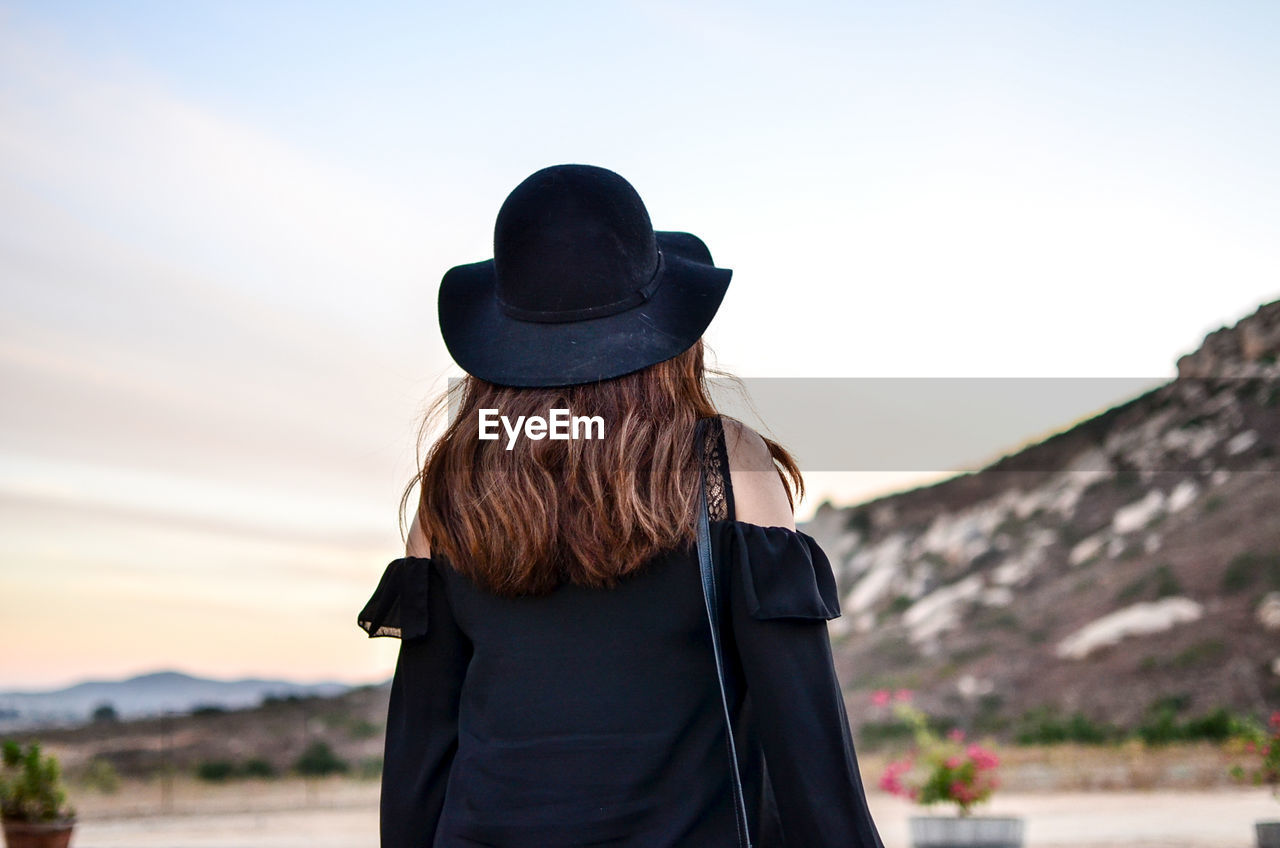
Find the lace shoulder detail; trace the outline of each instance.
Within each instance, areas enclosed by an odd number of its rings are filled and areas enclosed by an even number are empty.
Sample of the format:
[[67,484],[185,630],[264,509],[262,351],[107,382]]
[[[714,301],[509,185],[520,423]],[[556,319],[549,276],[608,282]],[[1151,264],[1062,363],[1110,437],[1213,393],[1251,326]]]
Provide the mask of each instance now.
[[729,490],[727,453],[725,447],[723,421],[718,417],[709,419],[703,430],[704,441],[702,447],[709,521],[727,521],[731,516],[731,496]]

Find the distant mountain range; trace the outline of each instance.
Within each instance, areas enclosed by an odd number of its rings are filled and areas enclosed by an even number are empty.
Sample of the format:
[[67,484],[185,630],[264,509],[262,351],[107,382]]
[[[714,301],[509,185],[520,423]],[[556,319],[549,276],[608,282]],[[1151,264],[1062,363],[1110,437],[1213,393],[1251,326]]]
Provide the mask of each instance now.
[[873,714],[868,704],[873,689],[912,689],[928,709],[992,732],[1009,729],[1009,718],[1050,709],[1131,726],[1162,704],[1190,713],[1218,708],[1260,712],[1280,707],[1280,300],[1208,335],[1199,349],[1178,359],[1178,378],[975,472],[846,508],[824,504],[803,528],[820,542],[836,569],[844,616],[830,623],[837,664],[855,724]]
[[89,719],[100,705],[110,705],[118,717],[124,719],[157,715],[167,712],[185,713],[202,706],[215,706],[231,709],[257,706],[267,696],[330,696],[342,694],[353,687],[340,682],[298,683],[289,681],[252,678],[225,680],[202,678],[175,671],[158,671],[121,680],[91,680],[55,690],[0,692],[0,732],[52,725],[81,723]]

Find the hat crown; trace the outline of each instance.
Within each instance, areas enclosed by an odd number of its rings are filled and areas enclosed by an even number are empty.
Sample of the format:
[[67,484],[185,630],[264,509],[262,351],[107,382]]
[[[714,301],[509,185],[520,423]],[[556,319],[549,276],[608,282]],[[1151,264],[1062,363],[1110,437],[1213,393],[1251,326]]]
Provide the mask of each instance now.
[[617,173],[595,166],[571,164],[547,167],[529,176],[509,194],[498,213],[494,233],[494,265],[499,303],[504,312],[516,319],[538,321],[570,321],[615,314],[647,300],[660,281],[661,260],[652,223],[644,203],[632,185]]

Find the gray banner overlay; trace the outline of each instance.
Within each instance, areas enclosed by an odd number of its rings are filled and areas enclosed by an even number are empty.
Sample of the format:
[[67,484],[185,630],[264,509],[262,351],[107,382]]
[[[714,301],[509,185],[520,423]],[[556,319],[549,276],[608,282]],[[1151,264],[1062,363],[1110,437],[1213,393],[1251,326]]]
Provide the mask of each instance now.
[[1085,454],[1107,455],[1109,465],[1136,470],[1264,470],[1277,467],[1275,448],[1280,430],[1280,384],[1272,378],[955,378],[710,378],[714,404],[725,414],[740,419],[790,450],[804,471],[900,471],[955,472],[982,468],[1031,444],[1064,434],[1002,466],[1017,471],[1054,471],[1078,466]]

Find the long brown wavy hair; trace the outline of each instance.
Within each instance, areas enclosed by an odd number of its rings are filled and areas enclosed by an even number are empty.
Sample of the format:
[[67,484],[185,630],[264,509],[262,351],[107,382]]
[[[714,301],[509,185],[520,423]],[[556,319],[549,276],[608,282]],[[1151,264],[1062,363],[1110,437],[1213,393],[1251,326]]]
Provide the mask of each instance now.
[[[575,386],[551,388],[518,388],[495,385],[468,375],[439,397],[424,418],[417,445],[434,417],[451,405],[457,410],[402,494],[400,509],[402,534],[404,509],[415,485],[420,485],[418,519],[434,558],[447,559],[451,566],[495,594],[504,596],[543,595],[564,582],[607,589],[660,553],[693,545],[700,478],[693,438],[698,419],[718,415],[709,395],[701,339],[681,355],[622,377]],[[479,439],[479,409],[494,409],[514,422],[519,415],[548,417],[553,408],[567,408],[573,416],[602,416],[605,437],[559,440],[518,437],[509,451],[506,433],[500,425],[498,441]],[[789,500],[803,495],[803,479],[794,458],[774,441],[764,438]]]

